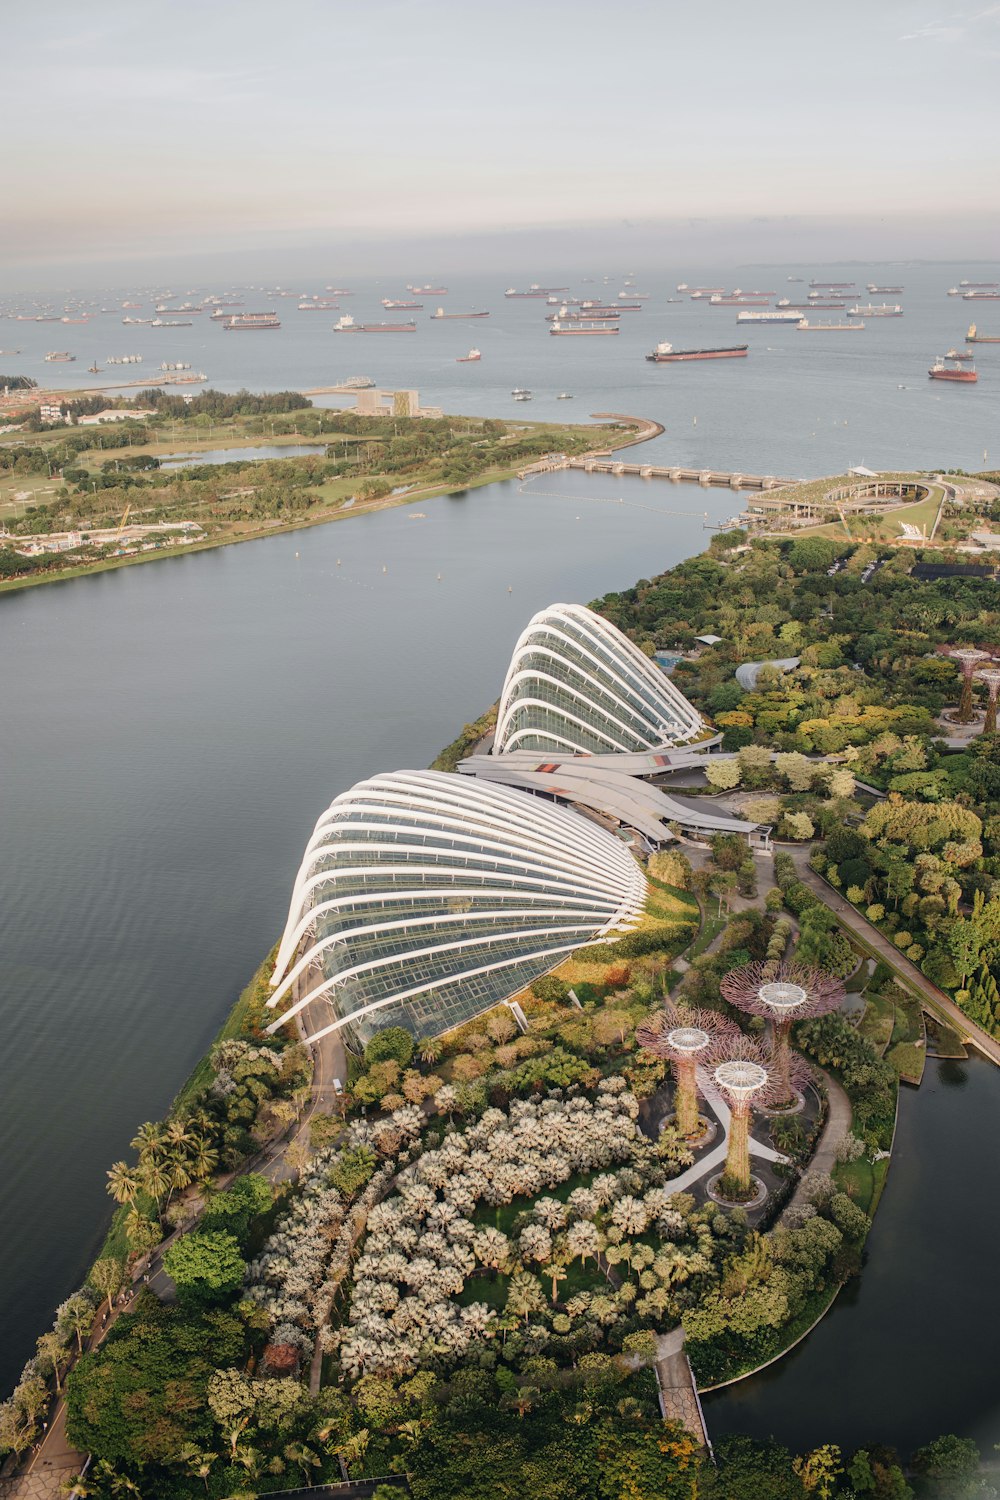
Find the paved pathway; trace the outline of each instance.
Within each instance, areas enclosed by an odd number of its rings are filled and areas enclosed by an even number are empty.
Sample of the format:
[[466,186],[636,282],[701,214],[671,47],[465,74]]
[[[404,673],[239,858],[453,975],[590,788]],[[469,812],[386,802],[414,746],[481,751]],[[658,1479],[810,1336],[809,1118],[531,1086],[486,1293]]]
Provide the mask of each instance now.
[[808,863],[808,846],[797,846],[789,850],[801,880],[813,889],[824,903],[836,914],[842,925],[856,934],[869,949],[886,962],[928,1005],[932,1011],[944,1017],[960,1036],[996,1065],[1000,1066],[1000,1043],[972,1022],[952,999],[936,986],[881,933],[871,924],[838,892],[813,871]]
[[684,1349],[683,1328],[678,1328],[656,1338],[657,1350],[654,1366],[659,1386],[664,1419],[678,1422],[696,1437],[703,1447],[710,1448],[710,1443],[691,1367]]
[[[839,1143],[850,1130],[852,1115],[850,1100],[839,1082],[828,1074],[824,1073],[827,1089],[828,1111],[826,1120],[809,1167],[809,1171],[831,1173],[836,1162],[836,1151]],[[781,1222],[786,1222],[789,1215],[795,1207],[805,1202],[804,1179],[800,1180],[781,1217]]]

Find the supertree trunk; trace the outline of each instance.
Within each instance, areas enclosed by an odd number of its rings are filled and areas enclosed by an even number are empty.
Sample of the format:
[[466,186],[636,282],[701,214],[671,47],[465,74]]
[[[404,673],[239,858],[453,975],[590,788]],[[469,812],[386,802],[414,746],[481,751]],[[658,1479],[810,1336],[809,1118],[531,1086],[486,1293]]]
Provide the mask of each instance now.
[[990,695],[987,706],[983,734],[992,735],[997,733],[997,696],[995,692]]
[[680,1135],[685,1138],[691,1138],[698,1134],[700,1121],[696,1085],[696,1075],[697,1061],[695,1056],[674,1059],[674,1065],[676,1086],[674,1102],[675,1124]]
[[973,663],[963,664],[963,677],[957,721],[962,724],[968,724],[973,722],[973,684],[972,673]]
[[725,1170],[722,1181],[723,1190],[735,1197],[750,1197],[752,1187],[749,1148],[750,1109],[748,1100],[733,1099],[731,1106],[730,1130]]
[[791,1049],[790,1044],[791,1018],[773,1020],[774,1057],[773,1062],[773,1076],[777,1095],[776,1108],[790,1107],[795,1102],[796,1096],[790,1079],[790,1065]]

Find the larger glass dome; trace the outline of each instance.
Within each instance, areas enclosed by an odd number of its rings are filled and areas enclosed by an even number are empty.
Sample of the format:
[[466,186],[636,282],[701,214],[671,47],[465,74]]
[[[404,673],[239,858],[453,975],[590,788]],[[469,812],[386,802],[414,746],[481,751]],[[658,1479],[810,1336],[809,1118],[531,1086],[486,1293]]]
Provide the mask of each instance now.
[[557,603],[535,615],[517,641],[502,692],[493,753],[527,750],[560,754],[607,754],[652,750],[680,745],[702,736],[706,727],[700,715],[653,662],[612,624],[584,606]]
[[386,1025],[402,1025],[416,1037],[439,1034],[498,1004],[556,965],[564,954],[628,927],[644,907],[647,883],[624,843],[577,813],[515,789],[433,771],[402,771],[369,778],[335,799],[316,825],[294,885],[287,925],[278,952],[269,1004],[280,1012],[270,1031],[301,1012],[310,1041],[343,1027],[360,1044]]

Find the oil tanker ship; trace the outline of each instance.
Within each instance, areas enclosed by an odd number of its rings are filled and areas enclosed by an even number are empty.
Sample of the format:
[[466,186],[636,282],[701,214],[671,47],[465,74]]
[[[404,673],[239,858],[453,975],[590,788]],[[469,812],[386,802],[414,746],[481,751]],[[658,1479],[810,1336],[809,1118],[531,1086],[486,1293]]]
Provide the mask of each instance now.
[[546,321],[553,322],[569,322],[582,320],[589,321],[614,321],[620,317],[620,310],[616,308],[609,308],[597,307],[589,309],[577,309],[570,311],[564,306],[558,312],[546,315]]
[[680,362],[694,360],[746,357],[749,345],[742,345],[701,349],[674,349],[670,343],[662,342],[656,345],[653,351],[644,357],[650,362]]
[[281,325],[277,315],[273,312],[249,312],[231,315],[221,324],[227,331],[240,330],[267,330],[278,329]]
[[976,323],[970,323],[965,339],[969,343],[979,343],[1000,344],[1000,335],[992,336],[978,334]]
[[869,295],[900,295],[905,289],[901,286],[880,286],[870,283],[866,285],[866,290]]
[[807,318],[802,318],[797,325],[798,331],[864,331],[865,326],[864,322],[825,322],[811,323]]
[[446,312],[443,307],[438,307],[435,312],[431,314],[431,319],[460,319],[483,318],[490,316],[489,311],[450,312]]
[[619,329],[618,323],[612,320],[583,321],[563,322],[558,320],[551,323],[549,330],[550,335],[557,336],[581,336],[618,335]]
[[1000,290],[968,290],[963,293],[963,300],[1000,300]]
[[928,372],[931,379],[964,383],[975,383],[979,378],[973,366],[951,361],[945,358],[938,358]]

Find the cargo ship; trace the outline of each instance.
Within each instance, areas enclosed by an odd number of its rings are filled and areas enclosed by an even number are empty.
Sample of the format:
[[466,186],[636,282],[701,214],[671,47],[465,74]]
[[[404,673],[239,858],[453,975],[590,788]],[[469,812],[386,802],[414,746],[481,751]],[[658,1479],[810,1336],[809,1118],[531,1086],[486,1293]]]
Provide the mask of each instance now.
[[422,310],[424,305],[422,302],[407,300],[397,300],[382,298],[381,305],[387,310]]
[[423,286],[409,285],[408,283],[406,290],[417,296],[446,295],[448,294],[449,289],[445,287],[435,287],[428,284]]
[[466,356],[458,357],[456,361],[461,363],[468,362],[477,362],[481,360],[481,351],[476,348],[471,348]]
[[991,291],[989,290],[968,290],[963,293],[963,300],[1000,300],[1000,290]]
[[656,345],[653,351],[644,357],[650,362],[680,362],[684,361],[723,358],[746,357],[749,345],[742,345],[701,349],[674,349],[670,343],[662,342]]
[[265,330],[278,329],[281,325],[277,315],[273,312],[248,312],[233,315],[224,321],[223,326],[226,330]]
[[952,348],[945,354],[944,359],[950,361],[961,361],[965,362],[974,360],[974,352],[968,349],[964,350],[959,350]]
[[[329,300],[313,299],[308,301],[299,302],[297,306],[297,310],[321,310],[325,311],[336,310],[338,306],[337,302],[333,300]],[[212,317],[216,316],[213,312]]]
[[975,383],[979,378],[973,366],[948,361],[946,357],[938,359],[928,372],[930,379],[941,380],[964,383]]
[[621,300],[645,300],[649,298],[650,293],[636,291],[630,288],[619,292],[617,297]]
[[970,289],[996,289],[1000,287],[1000,283],[995,282],[979,283],[968,280],[962,280],[959,284],[961,288]]
[[365,323],[357,325],[358,331],[369,333],[415,333],[417,325],[412,321],[399,323],[380,322],[376,323]]
[[569,289],[565,287],[541,287],[533,283],[525,292],[512,287],[505,290],[505,297],[511,299],[538,298],[557,295]]
[[204,308],[200,305],[184,304],[178,307],[173,307],[163,304],[157,304],[154,309],[157,315],[161,315],[165,314],[172,315],[181,313],[188,315],[201,314]]
[[971,323],[967,331],[966,340],[969,343],[979,343],[1000,344],[1000,335],[994,336],[982,335],[978,333],[976,323]]
[[431,314],[431,319],[463,319],[484,318],[490,315],[488,311],[450,312],[446,312],[443,307],[438,307],[435,312]]
[[838,289],[843,290],[855,287],[855,282],[840,282],[830,281],[812,280],[808,283],[811,288],[828,289]]
[[901,294],[905,289],[901,286],[880,286],[870,283],[866,285],[866,290],[869,295],[896,295]]
[[709,300],[712,306],[768,306],[770,298],[766,297],[737,296],[712,296]]
[[107,365],[117,365],[136,364],[144,362],[141,353],[117,357],[108,357],[106,361]]
[[76,356],[68,352],[62,351],[54,351],[46,354],[44,359],[48,362],[75,362]]
[[689,295],[691,300],[704,300],[716,295],[725,295],[725,288],[719,288],[696,288],[690,291]]
[[865,327],[864,322],[827,322],[811,323],[807,318],[802,318],[797,325],[798,331],[863,331]]
[[157,317],[151,321],[150,326],[155,327],[190,327],[194,325],[191,320],[175,319],[165,319]]
[[550,335],[557,336],[579,336],[618,335],[620,326],[613,320],[609,320],[561,322],[557,320],[552,323],[549,330]]
[[775,305],[779,308],[787,308],[793,311],[801,313],[812,312],[816,310],[843,310],[847,304],[843,301],[811,301],[806,303],[798,302],[794,303],[786,298],[778,301]]
[[904,308],[899,304],[884,304],[870,304],[863,306],[858,304],[848,309],[848,317],[902,317]]
[[738,312],[736,320],[737,324],[797,324],[800,320],[800,312],[796,309],[768,309],[766,310],[745,310]]
[[564,306],[558,312],[546,315],[546,321],[553,322],[569,322],[582,320],[589,321],[614,321],[619,319],[621,311],[617,308],[598,308],[569,310]]

